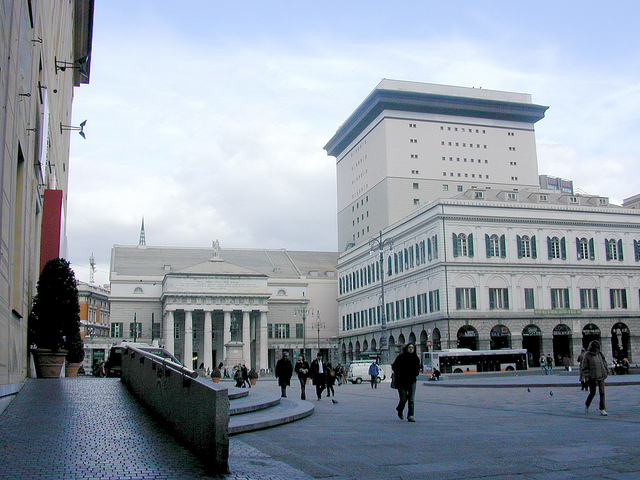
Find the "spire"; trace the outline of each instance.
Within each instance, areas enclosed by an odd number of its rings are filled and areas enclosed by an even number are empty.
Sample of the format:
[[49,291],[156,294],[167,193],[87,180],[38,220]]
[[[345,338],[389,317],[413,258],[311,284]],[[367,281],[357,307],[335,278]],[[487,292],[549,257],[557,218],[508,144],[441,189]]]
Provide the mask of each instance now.
[[144,223],[144,217],[142,217],[142,222],[141,226],[139,242],[139,246],[145,246],[146,244],[145,236]]
[[89,257],[90,269],[90,284],[94,284],[95,282],[95,277],[96,265],[94,256],[92,251],[90,258]]

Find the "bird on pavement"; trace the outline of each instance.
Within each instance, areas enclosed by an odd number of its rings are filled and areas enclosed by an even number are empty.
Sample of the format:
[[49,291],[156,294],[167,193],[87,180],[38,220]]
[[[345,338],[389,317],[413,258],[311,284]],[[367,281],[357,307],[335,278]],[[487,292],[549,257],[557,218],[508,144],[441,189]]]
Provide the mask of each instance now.
[[337,403],[339,402],[334,399],[332,399],[332,403],[335,404],[339,404]]
[[549,393],[550,396],[553,396],[553,392],[551,390]]

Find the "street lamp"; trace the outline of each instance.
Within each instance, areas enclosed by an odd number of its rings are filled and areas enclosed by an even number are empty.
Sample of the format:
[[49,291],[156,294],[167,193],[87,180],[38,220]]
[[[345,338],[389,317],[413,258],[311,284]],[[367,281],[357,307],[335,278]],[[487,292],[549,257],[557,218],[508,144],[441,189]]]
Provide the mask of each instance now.
[[381,335],[380,344],[381,364],[385,366],[389,362],[386,326],[387,321],[386,316],[386,309],[384,289],[384,251],[386,247],[392,252],[394,242],[393,238],[383,239],[381,230],[378,237],[372,237],[369,242],[371,256],[378,252],[379,258],[381,293]]
[[320,351],[320,329],[325,327],[325,323],[320,321],[319,310],[317,313],[316,321],[312,323],[312,327],[317,330],[318,346],[318,354]]
[[[294,309],[294,316],[301,316],[303,321],[303,349],[302,353],[306,356],[306,320],[307,316],[313,316],[314,312],[313,308],[309,308],[306,304],[306,298],[302,303],[301,307]],[[303,291],[303,297],[305,296]]]

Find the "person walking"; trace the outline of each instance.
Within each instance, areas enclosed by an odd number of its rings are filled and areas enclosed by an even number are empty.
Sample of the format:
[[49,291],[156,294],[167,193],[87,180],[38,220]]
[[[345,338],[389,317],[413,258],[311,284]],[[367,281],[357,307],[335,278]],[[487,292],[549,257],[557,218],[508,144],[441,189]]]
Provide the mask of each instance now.
[[336,380],[336,376],[335,371],[332,367],[331,363],[327,361],[326,366],[326,383],[327,397],[331,396],[335,397],[335,393],[334,386]]
[[550,375],[553,374],[553,358],[550,353],[549,355],[548,353],[546,360],[547,369],[547,373]]
[[289,358],[288,352],[284,351],[281,358],[276,364],[275,371],[275,375],[278,380],[278,383],[281,388],[281,397],[287,398],[286,389],[290,384],[291,379],[293,372],[293,366],[291,361]]
[[375,360],[371,363],[371,364],[368,372],[371,378],[371,388],[377,388],[379,372],[379,368]]
[[298,377],[300,383],[301,391],[301,400],[306,400],[306,384],[309,374],[309,370],[310,368],[308,362],[305,360],[304,355],[300,354],[297,362],[294,369]]
[[547,374],[546,360],[546,356],[543,354],[540,355],[539,361],[542,373],[545,375]]
[[583,378],[587,383],[589,388],[589,392],[585,404],[585,413],[588,413],[590,405],[595,395],[597,386],[599,391],[599,408],[601,416],[607,416],[605,401],[605,380],[608,375],[608,366],[605,358],[600,349],[600,343],[597,339],[590,342],[586,352],[583,357],[581,365],[581,374]]
[[241,366],[241,370],[243,386],[244,388],[246,384],[247,388],[251,388],[251,384],[248,377],[248,368],[243,363]]
[[399,402],[396,408],[399,419],[403,419],[403,413],[405,405],[408,404],[407,419],[410,422],[415,422],[414,413],[414,404],[417,378],[420,371],[420,360],[415,351],[415,346],[412,342],[403,347],[403,351],[392,364],[392,369],[399,396]]
[[316,388],[317,399],[321,400],[323,391],[325,387],[326,382],[325,373],[326,367],[323,361],[322,355],[319,351],[316,358],[311,363],[310,371],[314,384]]

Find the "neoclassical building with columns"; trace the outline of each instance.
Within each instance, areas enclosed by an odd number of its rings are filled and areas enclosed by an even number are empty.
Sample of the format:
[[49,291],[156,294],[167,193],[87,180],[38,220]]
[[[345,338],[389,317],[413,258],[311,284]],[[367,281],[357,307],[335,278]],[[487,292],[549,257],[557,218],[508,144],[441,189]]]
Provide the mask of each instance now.
[[243,249],[221,249],[216,241],[211,248],[154,247],[145,245],[113,247],[111,262],[111,338],[114,343],[121,341],[158,342],[189,367],[209,369],[221,363],[230,367],[239,363],[261,370],[272,369],[283,350],[293,355],[304,350],[309,356],[321,350],[328,358],[336,351],[335,334],[337,327],[337,277],[335,269],[338,253],[324,252],[293,252],[284,250]]

